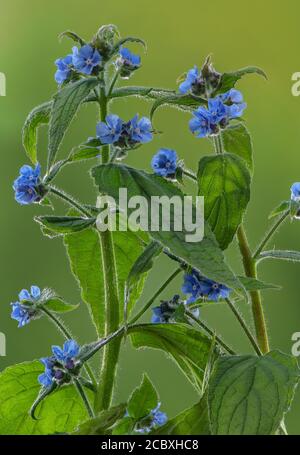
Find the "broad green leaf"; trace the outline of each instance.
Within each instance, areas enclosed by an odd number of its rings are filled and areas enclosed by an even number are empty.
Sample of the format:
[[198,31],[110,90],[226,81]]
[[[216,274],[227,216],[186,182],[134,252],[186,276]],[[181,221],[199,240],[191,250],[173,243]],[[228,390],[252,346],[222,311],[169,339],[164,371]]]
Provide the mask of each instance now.
[[59,34],[59,39],[61,39],[65,37],[69,38],[76,42],[77,42],[82,46],[86,44],[86,42],[76,33],[72,31],[68,30],[65,31]]
[[63,387],[46,398],[38,407],[35,413],[38,420],[34,420],[29,416],[29,411],[39,392],[40,388],[37,378],[44,370],[43,365],[38,361],[32,361],[15,365],[4,370],[0,375],[0,435],[43,435],[56,433],[68,433],[73,431],[77,425],[88,417],[84,406],[79,398],[78,394],[73,386],[69,386]]
[[93,78],[83,79],[68,85],[62,89],[55,95],[52,107],[51,114],[49,132],[48,161],[48,168],[50,168],[54,162],[55,158],[64,135],[75,115],[80,105],[89,94],[92,89],[96,87],[99,83],[98,78],[94,77]]
[[132,96],[140,97],[148,99],[159,99],[168,96],[174,95],[177,93],[173,90],[171,90],[160,88],[145,87],[137,86],[128,86],[126,87],[119,87],[114,89],[110,96],[112,98],[121,98],[125,97]]
[[145,373],[143,376],[142,382],[133,392],[128,402],[127,409],[129,416],[130,417],[138,420],[148,415],[157,405],[159,400],[158,395],[153,385],[150,380]]
[[239,280],[247,291],[252,291],[259,290],[272,289],[276,290],[280,289],[280,286],[274,284],[262,282],[262,281],[244,276],[238,276]]
[[269,220],[270,219],[281,214],[290,210],[291,206],[291,201],[287,200],[282,202],[274,209],[272,211],[269,216]]
[[110,429],[117,421],[123,417],[126,411],[126,404],[120,404],[122,405],[115,406],[107,410],[102,411],[94,418],[88,420],[81,424],[78,428],[73,434],[76,435],[103,435],[111,433]]
[[72,162],[85,160],[93,158],[96,158],[101,156],[101,152],[98,147],[97,147],[82,146],[80,147],[73,151],[68,159],[69,162]]
[[213,434],[220,435],[268,435],[275,434],[284,416],[291,404],[296,386],[299,379],[299,371],[296,358],[289,356],[278,351],[273,351],[263,356],[226,356],[219,358],[215,364],[214,370],[209,382],[208,395],[209,415]]
[[237,155],[244,160],[247,164],[252,173],[253,169],[253,147],[251,137],[249,132],[246,127],[242,122],[237,124],[233,124],[228,127],[222,132],[222,136],[224,148],[226,152]]
[[82,231],[95,224],[96,218],[88,218],[72,216],[53,216],[47,215],[49,216],[41,216],[35,217],[35,221],[36,221],[42,226],[47,229],[59,234],[67,234]]
[[202,158],[199,163],[198,174],[198,181],[199,195],[204,196],[205,202],[205,218],[209,223],[221,248],[226,249],[231,242],[242,220],[246,208],[250,198],[250,175],[248,170],[242,159],[235,155],[226,153],[221,155],[207,156]]
[[130,295],[141,286],[141,281],[143,282],[147,274],[153,265],[153,260],[162,252],[162,247],[160,243],[153,241],[152,240],[142,252],[132,266],[129,272],[125,285],[125,299],[124,316],[127,321],[127,315],[129,315],[132,309],[132,304],[130,307],[128,304],[130,301]]
[[226,92],[235,86],[236,82],[240,79],[245,75],[250,74],[257,74],[267,79],[265,72],[261,69],[257,67],[253,66],[249,66],[233,72],[225,73],[222,74],[221,80],[217,90],[217,94]]
[[289,261],[298,262],[300,261],[300,252],[296,251],[288,250],[272,250],[268,251],[264,251],[260,253],[259,257],[259,261],[263,260],[264,259],[276,259]]
[[156,100],[153,105],[150,114],[150,118],[152,119],[156,110],[160,107],[164,105],[172,106],[178,109],[183,111],[192,112],[200,106],[208,104],[205,99],[191,95],[191,94],[187,95],[177,94],[173,94],[167,96],[161,97]]
[[[163,350],[169,356],[174,360],[185,375],[197,390],[201,391],[202,383],[207,362],[209,358],[211,349],[211,339],[199,331],[186,325],[177,323],[175,324],[142,324],[135,327],[129,328],[128,332],[131,338],[132,343],[135,348],[142,348],[146,347]],[[217,350],[214,354],[217,355]]]
[[52,101],[43,103],[43,104],[34,108],[29,114],[26,119],[25,123],[23,127],[22,136],[23,145],[25,149],[27,155],[33,164],[37,164],[37,145],[38,129],[41,125],[49,123],[50,114],[52,106]]
[[198,403],[191,407],[191,408],[184,411],[169,421],[163,426],[151,433],[157,435],[209,435],[211,434],[209,418],[208,413],[207,398],[206,393]]
[[88,229],[81,232],[64,236],[64,241],[70,262],[72,272],[79,284],[81,291],[81,298],[87,305],[89,309],[99,337],[103,336],[105,324],[105,304],[104,287],[102,266],[101,251],[98,232],[93,229]]
[[[203,240],[199,242],[187,242],[185,237],[187,233],[185,230],[179,231],[174,230],[174,218],[176,214],[174,212],[174,207],[171,203],[170,210],[170,231],[165,230],[148,232],[152,238],[171,250],[171,252],[185,261],[197,269],[201,270],[202,274],[216,281],[226,284],[233,289],[241,286],[232,272],[225,262],[223,254],[217,243],[208,223],[205,223],[205,234]],[[151,197],[155,196],[159,197],[164,196],[170,199],[175,196],[179,197],[183,202],[183,193],[173,184],[158,176],[141,171],[127,166],[115,164],[101,165],[92,169],[92,174],[96,183],[99,187],[100,192],[104,192],[113,197],[118,204],[119,192],[119,188],[127,188],[128,192],[128,199],[135,196],[143,196],[147,201],[149,208],[151,203]],[[151,226],[151,215],[148,209],[148,225]],[[128,216],[134,210],[128,209]]]

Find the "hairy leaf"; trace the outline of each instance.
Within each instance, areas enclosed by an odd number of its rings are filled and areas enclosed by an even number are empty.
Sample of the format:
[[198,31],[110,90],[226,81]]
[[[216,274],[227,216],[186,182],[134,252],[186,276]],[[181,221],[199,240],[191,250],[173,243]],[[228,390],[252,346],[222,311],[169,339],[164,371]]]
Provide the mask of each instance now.
[[61,39],[65,37],[69,38],[74,41],[79,43],[82,46],[86,44],[86,42],[76,33],[72,31],[68,30],[65,31],[59,34],[59,39]]
[[[174,220],[176,213],[174,213],[174,207],[171,203],[170,212],[170,231],[164,230],[156,231],[152,230],[149,233],[153,239],[161,243],[177,256],[181,258],[210,278],[221,283],[227,284],[229,287],[236,288],[241,286],[225,262],[223,254],[217,243],[208,223],[205,223],[205,234],[203,240],[199,242],[186,242],[186,230],[178,231],[174,230]],[[183,194],[176,186],[160,177],[127,166],[114,164],[102,165],[92,168],[92,174],[101,192],[104,192],[115,198],[118,203],[119,193],[119,188],[127,188],[128,192],[128,198],[135,196],[145,196],[149,208],[151,204],[151,197],[155,196],[159,197],[164,196],[170,199],[175,196],[183,202]],[[148,225],[151,226],[151,221],[150,210],[148,210]],[[132,209],[128,209],[128,214],[132,213]]]
[[249,132],[246,127],[242,122],[237,124],[233,124],[226,128],[222,133],[222,137],[225,151],[229,153],[237,155],[244,160],[247,164],[252,173],[253,169],[253,149],[251,137]]
[[65,133],[74,117],[80,105],[89,94],[91,90],[99,84],[98,78],[90,78],[88,79],[83,79],[68,85],[62,89],[55,95],[52,107],[51,114],[49,132],[48,161],[48,168],[50,168],[54,161],[60,145]]
[[269,216],[269,220],[270,219],[283,213],[289,210],[290,210],[291,206],[291,201],[289,200],[281,202],[275,209],[273,209]]
[[250,174],[242,159],[232,154],[226,154],[202,157],[199,163],[198,176],[199,195],[204,196],[205,200],[205,218],[209,223],[221,248],[226,249],[232,240],[241,221],[250,198]]
[[52,101],[43,103],[43,104],[34,108],[29,114],[26,119],[25,123],[23,127],[22,136],[23,145],[25,149],[27,155],[33,164],[37,163],[37,136],[39,126],[49,123],[50,114],[52,106]]
[[273,250],[269,251],[264,251],[260,253],[259,258],[260,261],[264,259],[275,259],[291,261],[295,262],[299,262],[300,260],[300,252],[298,251],[284,250]]
[[96,218],[88,218],[72,216],[53,216],[47,215],[49,216],[41,216],[35,217],[35,220],[45,228],[53,231],[60,234],[65,234],[77,232],[84,230],[91,226],[95,224]]
[[240,79],[245,75],[250,74],[257,74],[267,79],[265,72],[261,69],[257,67],[253,66],[249,66],[233,72],[225,73],[222,74],[221,80],[216,94],[226,92],[235,86],[236,82]]
[[192,112],[196,109],[201,105],[206,105],[207,101],[205,99],[191,95],[173,94],[175,95],[170,95],[159,98],[155,101],[152,107],[150,114],[150,118],[152,119],[156,110],[160,107],[164,105],[172,106],[183,111]]
[[208,398],[210,420],[213,434],[222,435],[268,435],[275,434],[285,414],[289,409],[299,377],[299,371],[296,358],[283,354],[278,351],[273,351],[263,356],[227,356],[219,358],[215,364],[214,370],[209,383]]
[[238,276],[239,280],[247,291],[263,290],[268,289],[280,289],[280,286],[274,284],[262,282],[262,281],[256,279],[243,276]]
[[128,402],[127,409],[129,417],[136,419],[140,419],[146,416],[157,406],[158,402],[158,395],[153,385],[150,380],[146,374],[144,374],[142,382],[133,392]]

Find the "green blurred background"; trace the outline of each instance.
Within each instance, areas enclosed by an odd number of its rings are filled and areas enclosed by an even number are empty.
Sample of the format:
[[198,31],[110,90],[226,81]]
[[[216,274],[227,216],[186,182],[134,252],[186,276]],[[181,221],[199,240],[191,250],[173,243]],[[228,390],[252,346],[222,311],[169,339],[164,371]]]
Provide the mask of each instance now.
[[[51,344],[61,343],[61,338],[46,320],[39,320],[20,330],[10,318],[10,302],[16,299],[19,290],[32,284],[52,287],[69,301],[80,301],[79,290],[70,272],[62,241],[43,238],[38,226],[32,219],[34,215],[48,212],[44,207],[20,207],[13,199],[12,183],[21,165],[27,162],[21,143],[21,129],[26,116],[34,106],[49,99],[56,90],[53,60],[68,53],[73,43],[66,39],[60,44],[57,37],[62,30],[71,29],[88,38],[103,24],[116,23],[123,35],[141,36],[148,44],[148,54],[143,56],[143,67],[133,77],[129,84],[175,88],[177,76],[195,64],[200,65],[207,54],[211,53],[216,67],[219,71],[233,70],[249,65],[261,66],[269,76],[268,83],[257,76],[246,76],[239,85],[245,96],[248,106],[245,117],[252,133],[255,149],[255,176],[252,188],[252,199],[246,219],[248,235],[253,246],[267,227],[267,215],[278,202],[289,197],[290,184],[300,180],[300,130],[299,126],[300,100],[291,96],[291,74],[300,70],[299,43],[299,26],[300,4],[297,0],[283,2],[254,0],[250,3],[233,0],[208,2],[203,0],[177,1],[126,1],[100,2],[95,0],[75,1],[2,0],[0,23],[0,71],[5,73],[7,80],[7,97],[0,97],[1,187],[0,193],[2,216],[0,228],[1,282],[0,330],[7,336],[7,356],[0,358],[0,370],[13,363],[48,355]],[[162,407],[171,416],[196,401],[196,395],[176,366],[161,353],[152,351],[133,351],[128,342],[123,348],[115,400],[123,400],[139,382],[143,371],[147,371],[160,392]],[[260,269],[262,279],[283,285],[282,292],[265,291],[264,300],[272,347],[291,352],[291,334],[300,330],[299,285],[300,265],[289,263],[265,262]],[[195,139],[188,130],[189,115],[170,109],[161,109],[156,116],[156,126],[165,132],[150,144],[132,153],[127,162],[148,170],[151,157],[160,146],[175,148],[188,167],[195,169],[200,156],[211,149],[208,141]],[[250,353],[248,343],[229,310],[221,304],[202,310],[202,317],[219,330],[234,348]],[[83,200],[91,203],[95,202],[95,193],[88,175],[89,164],[67,168],[56,183]],[[95,133],[95,107],[83,108],[67,134],[60,155]],[[81,342],[91,341],[95,336],[83,303],[80,309],[65,318]],[[299,250],[300,224],[287,222],[270,246]],[[141,100],[127,99],[114,104],[114,111],[128,119],[136,112],[147,116],[151,105]],[[141,304],[162,281],[174,266],[163,258],[156,265],[147,284]],[[299,408],[300,396],[299,391],[286,421],[290,433],[300,434]],[[44,165],[46,153],[46,129],[40,133],[39,159]],[[232,246],[228,258],[237,271],[241,269],[237,249]],[[181,288],[181,278],[165,292],[165,297],[170,297]],[[242,307],[246,317],[250,309]],[[132,50],[141,50],[133,45]]]

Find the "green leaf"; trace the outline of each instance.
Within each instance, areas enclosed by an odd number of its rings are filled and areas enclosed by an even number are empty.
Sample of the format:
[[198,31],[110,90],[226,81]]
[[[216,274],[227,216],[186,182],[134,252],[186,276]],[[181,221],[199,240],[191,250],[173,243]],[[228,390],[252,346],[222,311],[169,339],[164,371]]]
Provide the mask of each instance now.
[[209,223],[221,248],[226,249],[231,242],[242,220],[246,208],[250,198],[250,174],[242,159],[235,155],[226,153],[226,154],[203,157],[199,162],[198,179],[199,195],[204,196],[205,200],[205,218]]
[[177,94],[174,90],[170,90],[161,88],[143,87],[139,86],[128,86],[126,87],[119,87],[114,89],[110,96],[112,98],[120,98],[124,97],[133,96],[151,99],[157,99],[168,96]]
[[135,426],[136,420],[129,417],[125,417],[119,421],[114,427],[112,431],[112,434],[115,435],[122,435],[122,436],[131,434],[133,431]]
[[105,318],[105,303],[104,288],[100,242],[98,232],[93,229],[87,229],[77,233],[64,236],[64,242],[70,262],[72,272],[79,284],[81,291],[81,298],[87,305],[91,313],[91,316],[99,337],[104,336]]
[[134,390],[128,402],[127,409],[129,417],[133,418],[137,420],[142,418],[148,415],[152,409],[156,408],[159,400],[158,395],[153,385],[150,380],[145,373],[143,376],[142,382],[139,387]]
[[261,69],[255,66],[249,66],[233,72],[225,73],[222,74],[220,83],[218,88],[216,94],[226,92],[235,86],[236,82],[240,79],[245,75],[250,74],[257,74],[267,79],[265,72]]
[[146,50],[147,50],[147,46],[144,40],[141,39],[136,37],[133,37],[129,36],[131,37],[126,37],[119,40],[113,47],[110,53],[112,55],[113,55],[120,50],[119,49],[125,44],[128,43],[128,42],[141,44],[145,49]]
[[[202,382],[207,362],[210,356],[211,344],[211,339],[201,332],[183,324],[142,324],[135,327],[129,328],[128,332],[131,338],[132,343],[135,348],[142,348],[146,347],[163,350],[166,353],[174,360],[182,371],[192,384],[198,391],[202,391]],[[214,354],[217,355],[217,350]]]
[[224,148],[226,152],[237,155],[244,160],[247,164],[252,173],[253,171],[253,147],[251,137],[249,132],[245,125],[241,123],[233,124],[228,127],[222,132],[222,136]]
[[[197,269],[201,270],[202,274],[214,280],[227,285],[232,288],[236,288],[241,286],[232,272],[225,262],[223,254],[216,241],[214,236],[206,222],[205,225],[205,236],[201,242],[187,242],[185,238],[186,231],[177,231],[173,229],[174,221],[174,208],[171,203],[171,212],[170,216],[171,224],[171,231],[153,231],[149,232],[152,238],[171,250],[173,254],[181,258]],[[170,198],[177,196],[183,201],[183,193],[173,184],[158,176],[141,171],[127,166],[115,164],[101,165],[92,169],[92,174],[101,192],[104,192],[115,198],[118,203],[119,193],[119,188],[127,188],[128,192],[128,198],[135,196],[144,196],[148,203],[148,207],[150,207],[152,196],[166,196]],[[148,213],[149,227],[151,224],[151,220],[150,213]],[[132,213],[132,209],[128,209],[128,214]]]
[[40,305],[48,310],[53,311],[51,312],[63,313],[74,310],[74,309],[78,308],[79,304],[73,304],[65,302],[61,297],[57,295],[50,289],[43,289],[40,302]]
[[43,373],[44,369],[42,365],[39,361],[34,361],[15,365],[4,370],[0,375],[0,435],[43,435],[57,433],[67,433],[72,432],[79,423],[87,418],[87,413],[74,387],[70,386],[63,387],[47,397],[37,409],[36,414],[38,420],[33,420],[28,413],[40,390],[40,385],[37,379],[39,374]]
[[300,260],[300,252],[296,251],[288,250],[272,250],[270,251],[264,251],[260,253],[259,257],[259,261],[263,260],[264,259],[276,259],[290,261],[295,262],[299,262]]
[[49,123],[50,114],[52,106],[52,101],[49,102],[46,102],[34,108],[29,114],[26,119],[25,123],[23,127],[22,136],[22,141],[27,155],[33,164],[37,164],[37,136],[39,126]]
[[150,118],[152,119],[157,109],[162,106],[165,105],[171,106],[183,111],[192,112],[200,106],[208,104],[205,99],[191,95],[173,94],[175,95],[170,95],[159,98],[155,101],[152,107],[150,114]]
[[101,156],[101,152],[98,147],[80,146],[80,147],[73,151],[70,156],[68,160],[70,162],[80,161],[99,157]]
[[81,424],[78,428],[73,434],[76,435],[101,435],[110,434],[109,430],[117,421],[123,417],[126,411],[126,404],[120,404],[122,405],[115,406],[107,410],[101,412],[94,418],[88,420]]
[[215,364],[214,370],[210,380],[208,392],[209,415],[213,434],[220,435],[268,435],[275,434],[284,416],[291,404],[296,386],[299,379],[299,371],[296,358],[283,354],[278,351],[273,351],[263,356],[227,356],[219,358]]
[[125,306],[124,308],[125,320],[127,320],[127,315],[129,315],[132,309],[132,305],[127,305],[130,301],[130,296],[134,290],[137,290],[140,286],[141,281],[143,282],[147,274],[153,266],[153,260],[161,253],[162,249],[161,244],[155,241],[151,241],[147,246],[142,252],[132,266],[129,272],[125,285]]
[[65,37],[69,38],[76,42],[77,42],[82,46],[84,46],[86,43],[78,34],[72,31],[68,30],[59,34],[59,39],[61,39]]
[[92,89],[96,87],[99,83],[98,78],[94,77],[93,78],[83,79],[68,85],[62,89],[55,95],[52,107],[51,114],[49,132],[48,161],[48,169],[52,166],[65,133],[74,117],[80,105],[89,94]]
[[157,435],[211,435],[209,418],[208,414],[207,397],[208,396],[204,395],[199,402],[190,408],[184,411],[178,415],[174,418],[170,420],[163,426],[151,433]]
[[270,219],[281,214],[286,211],[290,210],[291,206],[291,201],[287,200],[282,202],[274,209],[272,211],[269,216],[269,220]]
[[95,224],[96,218],[87,218],[72,216],[53,216],[47,215],[49,216],[39,216],[34,218],[40,225],[47,229],[59,234],[67,234],[82,231]]
[[256,279],[243,276],[238,276],[239,280],[247,291],[252,291],[259,290],[272,289],[276,290],[280,289],[280,286],[269,283],[266,283]]

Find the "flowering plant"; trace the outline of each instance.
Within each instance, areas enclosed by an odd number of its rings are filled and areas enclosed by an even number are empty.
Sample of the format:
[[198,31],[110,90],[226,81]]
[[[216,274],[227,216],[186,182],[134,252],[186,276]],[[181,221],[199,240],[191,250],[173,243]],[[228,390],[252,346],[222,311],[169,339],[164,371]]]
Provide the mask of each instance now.
[[[20,292],[18,301],[13,303],[11,316],[22,330],[31,330],[27,326],[43,316],[53,323],[65,338],[63,346],[52,346],[52,354],[39,360],[12,366],[0,374],[0,434],[47,434],[60,433],[83,434],[278,434],[286,433],[284,418],[290,407],[299,378],[299,372],[295,358],[270,348],[263,307],[262,292],[279,286],[259,281],[256,268],[261,261],[273,258],[284,260],[300,260],[300,252],[266,250],[267,243],[285,220],[300,217],[300,182],[292,185],[290,199],[281,203],[269,216],[276,219],[254,252],[250,249],[243,222],[250,195],[250,187],[253,171],[253,154],[251,138],[242,116],[246,108],[243,96],[234,86],[246,74],[255,73],[266,76],[260,68],[250,67],[227,73],[217,73],[208,57],[200,69],[196,66],[180,78],[178,90],[120,85],[121,79],[129,79],[141,66],[141,58],[129,50],[130,43],[146,44],[135,37],[121,38],[115,25],[102,26],[89,43],[70,30],[61,34],[77,42],[71,53],[55,61],[58,90],[53,99],[33,109],[26,120],[23,131],[23,145],[32,164],[23,166],[13,185],[16,201],[23,205],[34,204],[54,207],[54,198],[62,199],[68,207],[63,215],[36,216],[43,234],[51,238],[60,236],[66,248],[72,272],[80,287],[82,300],[88,306],[96,334],[94,343],[80,346],[61,318],[66,311],[75,311],[78,306],[66,302],[52,290],[33,286]],[[165,196],[184,200],[183,183],[188,178],[196,185],[198,195],[205,197],[203,240],[188,243],[183,232],[174,229],[177,214],[171,206],[170,230],[156,229],[146,232],[128,225],[126,230],[100,229],[97,219],[100,206],[81,202],[52,183],[65,166],[86,160],[92,161],[91,177],[99,190],[100,200],[108,196],[118,201],[119,187],[126,188],[130,197],[142,196],[148,200]],[[154,386],[146,374],[125,403],[114,403],[113,397],[121,344],[127,335],[135,348],[159,348],[173,359],[198,393],[198,400],[194,406],[171,418],[167,416]],[[166,147],[158,150],[151,161],[152,173],[130,167],[123,163],[129,153],[153,140],[158,131],[153,126],[154,114],[162,106],[176,107],[188,115],[187,127],[195,135],[195,145],[200,138],[207,138],[213,145],[212,154],[200,157],[197,174],[186,168],[177,151]],[[233,314],[253,351],[252,355],[235,352],[202,318],[201,306],[223,302]],[[99,105],[100,117],[93,127],[95,134],[58,161],[57,156],[65,134],[77,111],[87,102]],[[158,285],[150,301],[141,303],[145,280],[158,255],[166,255],[175,270]],[[152,102],[150,115],[123,120],[116,113],[116,100],[132,96]],[[50,128],[46,169],[38,163],[37,130],[44,123]],[[245,275],[237,275],[226,262],[224,251],[237,240]],[[161,294],[178,275],[182,275],[181,293],[159,302]],[[251,308],[255,331],[241,313],[239,306]],[[94,369],[89,360],[98,352],[102,354],[99,374]],[[151,308],[153,313],[146,324],[138,321]],[[105,202],[106,210],[110,211],[109,203]]]

